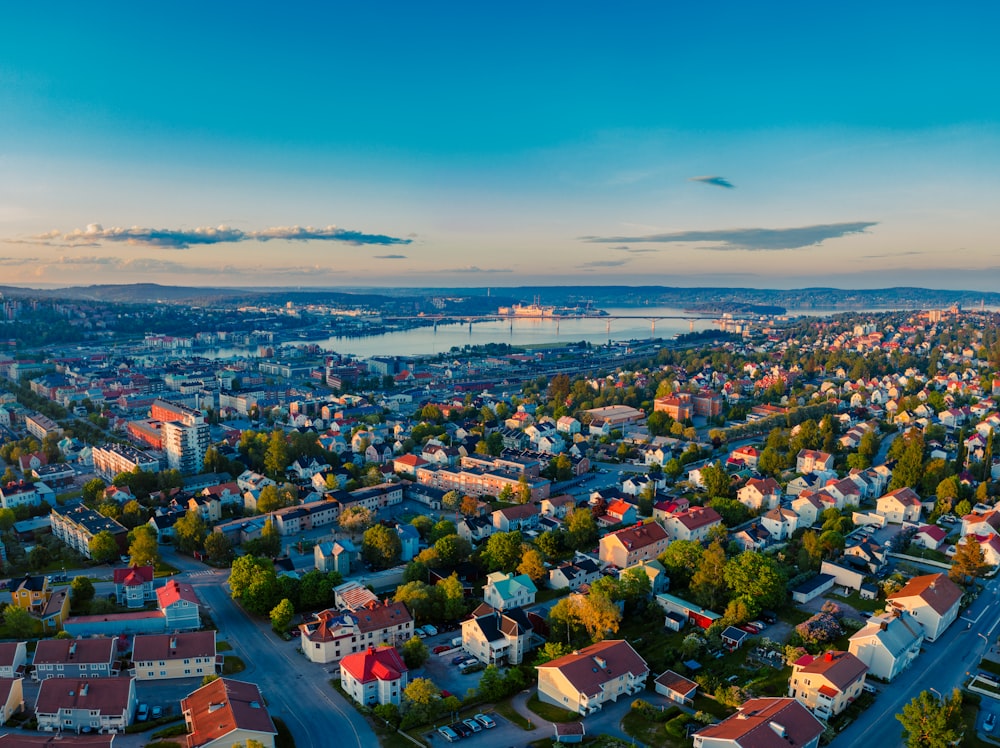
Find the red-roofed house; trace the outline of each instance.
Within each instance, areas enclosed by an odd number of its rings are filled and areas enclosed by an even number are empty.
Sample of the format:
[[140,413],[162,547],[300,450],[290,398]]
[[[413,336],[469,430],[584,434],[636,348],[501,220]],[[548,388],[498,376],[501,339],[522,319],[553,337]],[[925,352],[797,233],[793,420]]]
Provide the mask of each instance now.
[[830,650],[818,656],[806,654],[793,663],[793,671],[789,683],[789,695],[810,709],[821,719],[827,719],[840,713],[862,693],[868,667],[854,655],[848,652]]
[[580,714],[586,715],[599,710],[609,701],[616,701],[621,696],[628,696],[643,691],[650,668],[626,640],[606,640],[535,667],[538,673],[538,695],[540,700]]
[[722,524],[722,518],[712,507],[695,506],[684,512],[665,518],[664,525],[671,542],[677,540],[685,540],[702,541],[706,539],[711,528]]
[[671,670],[667,670],[653,681],[656,692],[676,702],[683,704],[692,704],[698,687],[697,683],[678,674]]
[[667,532],[655,522],[628,527],[601,537],[599,545],[599,557],[601,561],[611,564],[620,569],[624,569],[634,565],[641,561],[656,559],[666,549],[668,542]]
[[978,542],[982,551],[985,563],[991,566],[996,566],[1000,565],[1000,536],[996,535],[972,535],[966,536],[959,540],[958,546],[970,541],[970,537],[973,542]]
[[341,684],[346,692],[357,702],[364,705],[385,704],[400,704],[402,693],[408,683],[408,670],[396,649],[390,646],[382,646],[377,648],[372,647],[343,657],[340,663]]
[[780,486],[773,478],[759,479],[753,478],[737,491],[737,499],[752,511],[757,511],[774,509],[779,505],[782,494]]
[[115,569],[114,574],[115,593],[118,605],[133,608],[141,608],[148,602],[156,601],[156,597],[153,584],[154,574],[154,567],[150,565],[142,566],[133,565],[132,567]]
[[936,525],[924,525],[918,529],[917,533],[913,537],[913,543],[924,547],[931,550],[937,550],[947,536],[947,531]]
[[165,586],[157,589],[156,594],[159,608],[165,618],[165,628],[166,632],[200,628],[199,601],[191,585],[170,579]]
[[796,465],[796,472],[805,474],[815,472],[829,471],[833,470],[834,462],[833,455],[825,452],[815,450],[803,449],[797,454]]
[[1000,512],[993,510],[989,510],[985,512],[974,512],[962,517],[962,524],[960,533],[964,538],[970,534],[979,536],[982,535],[997,535],[1000,531]]
[[611,524],[633,524],[637,519],[636,506],[622,499],[616,499],[607,506],[605,517],[607,517]]
[[703,728],[693,736],[693,748],[817,748],[825,726],[794,698],[759,698],[745,701],[737,713],[719,723]]
[[186,737],[185,748],[230,748],[237,743],[245,743],[249,740],[256,740],[266,748],[274,748],[274,741],[277,731],[264,705],[264,701],[257,686],[253,684],[226,678],[219,678],[194,691],[180,702],[189,733]]
[[63,731],[73,733],[84,730],[96,732],[123,732],[133,719],[136,706],[134,679],[122,677],[109,678],[50,678],[42,682],[36,699],[35,712],[39,731]]
[[925,638],[929,641],[935,641],[957,618],[962,599],[962,590],[943,573],[913,577],[903,588],[888,598],[890,607],[910,612],[923,629]]
[[397,457],[393,461],[393,468],[395,472],[415,476],[418,468],[425,467],[431,463],[419,456],[411,454],[405,454]]
[[757,469],[759,457],[759,452],[754,446],[746,445],[733,450],[730,454],[728,462],[736,463],[740,463],[753,470]]
[[901,487],[884,495],[878,499],[876,513],[892,523],[913,522],[919,522],[922,506],[920,498],[911,488]]

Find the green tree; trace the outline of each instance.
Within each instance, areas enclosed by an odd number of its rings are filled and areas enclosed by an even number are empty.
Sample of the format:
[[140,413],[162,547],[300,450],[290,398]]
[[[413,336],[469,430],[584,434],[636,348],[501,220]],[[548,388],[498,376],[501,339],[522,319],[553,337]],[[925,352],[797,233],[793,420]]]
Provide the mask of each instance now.
[[668,576],[671,581],[671,589],[686,589],[690,583],[692,577],[700,564],[704,549],[699,542],[687,540],[675,540],[669,544],[667,548],[657,560],[665,567]]
[[40,629],[40,623],[30,615],[27,610],[11,605],[4,610],[4,626],[8,636],[16,640],[20,640],[33,638]]
[[520,564],[517,567],[517,573],[526,575],[536,582],[544,578],[549,574],[544,564],[544,559],[542,555],[539,551],[532,549],[524,551]]
[[437,619],[436,610],[438,599],[434,587],[422,581],[415,580],[397,587],[394,599],[398,602],[404,603],[417,621],[427,621],[432,618]]
[[587,508],[577,508],[568,512],[565,518],[566,534],[566,545],[573,550],[590,550],[598,540],[597,526],[592,513]]
[[295,609],[292,603],[289,599],[285,598],[280,601],[270,612],[269,616],[273,630],[279,633],[287,631],[290,624],[295,613]]
[[119,554],[118,546],[114,536],[109,530],[103,530],[99,532],[89,541],[88,548],[91,558],[98,563],[108,563],[115,559]]
[[71,583],[71,599],[78,604],[84,604],[92,600],[95,594],[95,589],[93,584],[90,579],[84,576],[76,576]]
[[276,479],[283,477],[289,463],[287,444],[284,433],[278,430],[276,430],[271,433],[264,459],[264,467],[266,472]]
[[294,486],[290,484],[285,484],[280,487],[273,485],[268,485],[262,488],[257,501],[257,512],[261,514],[265,514],[294,505],[297,499],[297,492]]
[[99,478],[93,478],[85,483],[82,490],[82,495],[85,503],[92,506],[98,503],[99,499],[103,497],[106,486],[105,482]]
[[232,545],[227,536],[221,532],[212,532],[207,535],[204,542],[204,547],[210,561],[215,564],[224,565],[230,562],[233,557],[233,552]]
[[531,500],[531,487],[526,476],[523,472],[518,479],[517,499],[520,504],[528,504]]
[[341,528],[353,536],[359,533],[364,533],[367,529],[371,527],[375,520],[374,514],[370,510],[363,506],[359,505],[354,505],[343,510],[340,515],[338,521]]
[[148,511],[136,500],[134,499],[127,502],[123,508],[120,521],[126,527],[130,529],[134,528],[146,522],[148,518]]
[[0,511],[0,532],[7,532],[11,530],[17,520],[15,512],[9,508],[2,508]]
[[731,479],[728,473],[719,462],[706,465],[701,469],[701,480],[709,497],[718,497],[729,498],[731,490]]
[[972,512],[972,508],[971,503],[967,500],[963,499],[955,506],[954,511],[957,516],[962,517],[966,516]]
[[777,564],[773,558],[755,551],[745,551],[727,562],[724,569],[724,579],[734,597],[740,597],[755,601],[760,607],[778,607],[784,602],[786,594],[786,581]]
[[428,648],[418,636],[413,636],[402,645],[401,651],[404,662],[409,669],[413,670],[422,666],[428,660],[430,653]]
[[727,603],[727,588],[724,573],[726,566],[725,552],[720,541],[715,540],[703,553],[698,566],[691,579],[690,590],[696,602],[707,609],[717,610]]
[[953,581],[967,585],[974,582],[990,568],[986,561],[982,548],[974,535],[967,535],[964,543],[958,544],[952,560],[949,576]]
[[420,514],[413,518],[410,522],[411,525],[416,528],[422,540],[427,540],[433,528],[433,522],[430,517]]
[[536,667],[568,654],[572,651],[571,647],[567,644],[553,641],[549,641],[536,652],[534,663]]
[[433,587],[440,601],[440,611],[444,620],[449,621],[460,620],[466,612],[465,590],[461,581],[458,576],[454,571],[450,576],[442,580]]
[[519,530],[503,533],[496,533],[489,537],[483,554],[491,571],[499,571],[510,572],[516,568],[521,558],[522,539]]
[[620,572],[618,586],[621,597],[630,605],[634,606],[638,601],[649,597],[652,593],[652,587],[650,579],[644,568],[640,567],[633,567]]
[[159,548],[156,533],[148,526],[144,525],[133,529],[129,535],[130,539],[129,553],[132,563],[139,566],[148,565],[155,565],[159,560]]
[[316,569],[307,572],[301,577],[299,590],[301,608],[307,610],[329,607],[333,600],[332,589],[343,582],[341,575],[335,571],[325,573]]
[[462,499],[462,493],[456,490],[451,490],[444,494],[441,501],[443,507],[448,510],[455,511],[458,509]]
[[565,533],[559,528],[552,530],[548,530],[541,534],[535,542],[536,545],[542,553],[549,557],[555,557],[560,555],[563,551],[565,547]]
[[275,574],[273,564],[270,560],[264,559],[248,554],[235,559],[232,565],[229,581],[230,590],[234,599],[240,598],[258,576],[265,576],[269,574]]
[[925,689],[904,706],[902,712],[896,715],[897,720],[902,724],[907,748],[946,748],[960,744],[965,734],[965,728],[962,712],[962,693],[956,688],[950,696],[940,699]]
[[440,697],[440,689],[430,680],[426,678],[416,678],[411,681],[404,691],[404,696],[407,701],[415,705],[424,706],[429,706],[433,702]]
[[435,543],[440,539],[447,536],[457,534],[457,529],[455,523],[450,520],[443,519],[435,523],[431,531],[428,539],[431,544]]
[[442,537],[435,542],[434,547],[443,566],[453,566],[463,561],[468,558],[472,551],[471,544],[465,539],[455,534]]
[[190,554],[203,549],[205,540],[208,534],[208,530],[199,511],[190,510],[174,524],[174,531],[178,550],[183,553]]
[[396,531],[378,523],[365,531],[362,541],[362,554],[367,562],[378,568],[388,568],[398,563],[402,549],[401,541]]

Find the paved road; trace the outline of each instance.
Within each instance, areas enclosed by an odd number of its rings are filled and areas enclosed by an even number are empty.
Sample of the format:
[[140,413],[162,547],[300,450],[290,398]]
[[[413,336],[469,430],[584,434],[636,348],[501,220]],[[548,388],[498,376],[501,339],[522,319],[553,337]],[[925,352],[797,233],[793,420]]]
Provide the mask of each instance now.
[[[373,746],[378,744],[375,734],[361,716],[328,683],[330,676],[325,667],[311,663],[297,652],[298,642],[281,642],[271,633],[268,624],[251,620],[230,598],[225,581],[228,575],[216,574],[184,575],[194,587],[220,631],[220,636],[233,646],[234,652],[247,664],[247,669],[235,677],[255,683],[260,687],[271,714],[284,720],[294,737],[298,748],[325,748],[334,742],[339,746]],[[190,559],[169,552],[168,561],[183,572],[204,571],[206,567]]]
[[988,641],[995,641],[1000,622],[1000,576],[990,581],[979,598],[935,643],[925,644],[923,651],[910,667],[887,686],[883,687],[874,705],[835,739],[834,746],[874,745],[883,748],[902,746],[902,728],[895,715],[920,692],[933,688],[940,694],[947,694],[962,685],[970,671],[975,672],[981,655],[986,651]]

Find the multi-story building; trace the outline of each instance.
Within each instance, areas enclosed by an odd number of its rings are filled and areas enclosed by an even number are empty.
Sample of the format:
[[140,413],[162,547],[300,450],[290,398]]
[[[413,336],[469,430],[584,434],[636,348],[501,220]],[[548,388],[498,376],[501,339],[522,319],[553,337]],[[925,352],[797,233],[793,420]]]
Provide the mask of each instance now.
[[8,483],[0,487],[0,506],[5,509],[13,509],[19,506],[39,506],[41,503],[41,497],[33,484],[22,481]]
[[503,611],[497,610],[485,603],[478,606],[468,618],[462,622],[462,645],[464,650],[485,664],[507,663],[513,665],[520,664],[533,645],[533,628],[526,613],[520,608],[509,608]]
[[124,551],[126,547],[128,530],[116,521],[104,516],[84,505],[80,504],[71,507],[57,506],[52,508],[51,517],[52,531],[55,536],[87,558],[91,558],[89,545],[94,536],[103,531],[108,531],[114,536],[120,550]]
[[51,434],[62,435],[63,429],[54,421],[46,416],[39,413],[30,413],[25,416],[25,427],[30,434],[40,440]]
[[668,544],[668,533],[658,524],[654,522],[625,528],[603,536],[599,543],[599,560],[613,565],[620,569],[624,569],[634,565],[641,561],[655,559],[665,551]]
[[614,702],[621,696],[627,696],[641,692],[650,673],[648,665],[626,640],[606,640],[556,659],[537,667],[539,700],[585,716],[601,709],[605,703]]
[[45,639],[38,642],[33,661],[35,679],[41,681],[52,678],[106,678],[118,675],[116,659],[117,655],[117,637],[73,639]]
[[825,726],[797,700],[789,698],[757,698],[746,701],[737,712],[721,722],[703,728],[693,735],[694,748],[818,748],[820,738]]
[[185,748],[230,748],[235,745],[246,745],[253,739],[266,748],[274,748],[277,731],[264,705],[265,701],[258,687],[254,684],[227,678],[219,678],[199,688],[180,701],[181,708],[189,733],[183,737]]
[[367,706],[382,704],[393,704],[400,705],[403,693],[409,681],[407,668],[395,647],[377,647],[369,647],[366,651],[346,655],[340,663],[341,684],[347,694],[357,702]]
[[39,731],[48,731],[110,733],[123,732],[134,718],[136,703],[134,679],[122,677],[83,680],[68,677],[47,679],[41,684],[35,707],[35,713]]
[[93,448],[92,453],[95,473],[102,478],[109,481],[122,472],[131,472],[136,469],[155,473],[160,471],[160,460],[153,455],[130,446],[118,444],[107,444],[102,447]]
[[132,675],[138,680],[159,680],[213,675],[217,673],[216,631],[209,630],[174,634],[136,635],[134,642],[132,655],[133,667]]
[[301,644],[304,654],[313,662],[324,663],[337,662],[347,654],[364,651],[369,647],[384,644],[396,646],[404,643],[413,636],[413,618],[404,603],[384,603],[374,600],[364,606],[349,612],[328,609],[315,614],[313,619],[300,625]]
[[200,471],[204,464],[204,457],[210,442],[209,426],[202,416],[202,422],[197,424],[189,425],[179,422],[162,422],[161,429],[164,449],[166,453],[169,468],[178,470],[183,474],[192,474]]
[[806,654],[793,663],[793,672],[789,681],[789,696],[795,698],[823,720],[839,714],[861,694],[868,668],[863,662],[849,652],[830,650],[818,656]]

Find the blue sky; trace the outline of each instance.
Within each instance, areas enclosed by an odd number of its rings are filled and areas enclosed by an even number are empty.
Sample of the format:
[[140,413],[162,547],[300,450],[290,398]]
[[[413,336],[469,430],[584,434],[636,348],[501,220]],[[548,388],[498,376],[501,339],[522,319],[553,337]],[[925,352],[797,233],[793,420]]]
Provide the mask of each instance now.
[[998,61],[993,36],[1000,11],[986,2],[955,9],[928,3],[843,3],[833,6],[767,3],[507,3],[496,7],[467,3],[316,3],[293,13],[270,3],[177,3],[159,6],[131,3],[21,5],[0,13],[0,282],[34,284],[149,282],[207,285],[513,285],[525,283],[647,283],[773,287],[919,285],[995,290],[1000,273]]

